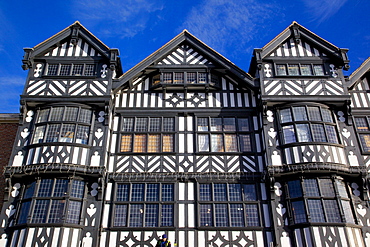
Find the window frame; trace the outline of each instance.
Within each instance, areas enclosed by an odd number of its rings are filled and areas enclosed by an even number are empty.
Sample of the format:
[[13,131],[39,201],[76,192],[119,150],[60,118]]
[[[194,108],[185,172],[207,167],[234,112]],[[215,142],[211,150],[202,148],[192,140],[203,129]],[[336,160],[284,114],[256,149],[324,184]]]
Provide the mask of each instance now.
[[[155,182],[131,183],[117,182],[114,189],[111,214],[112,219],[111,224],[112,228],[164,228],[171,228],[175,227],[176,200],[175,196],[176,184],[172,182],[165,182],[161,183]],[[140,210],[141,217],[137,218],[142,222],[131,221],[134,214],[132,210],[137,206],[143,206]],[[123,225],[121,220],[117,221],[117,207],[122,207],[126,208],[124,217],[121,218],[124,219]],[[119,189],[119,185],[127,186],[126,198],[120,198]],[[149,188],[149,185],[157,185],[157,198],[148,197],[153,193],[153,188]],[[156,209],[156,214],[153,221],[152,214],[147,215],[148,209]],[[172,194],[170,198],[164,195],[166,191],[168,191],[167,185],[170,185]],[[167,224],[162,225],[165,218],[170,221],[165,223]],[[138,189],[141,185],[142,191],[140,192]],[[136,184],[138,188],[133,189]],[[156,225],[147,225],[148,223],[154,224]],[[163,214],[165,210],[166,216]],[[152,221],[146,221],[150,219]],[[137,196],[141,193],[139,197]]]
[[[256,183],[240,183],[224,182],[199,182],[197,188],[198,193],[197,194],[198,219],[198,226],[200,229],[219,228],[223,228],[227,229],[231,227],[232,229],[253,228],[260,228],[263,226],[262,222],[260,202],[259,189]],[[231,194],[231,189],[232,185],[240,185],[240,191],[237,191],[237,195],[235,198],[235,191]],[[253,188],[253,192],[248,191],[248,195],[254,195],[254,198],[248,198],[244,188],[248,186]],[[225,210],[227,215],[219,214],[222,205]],[[221,187],[216,185],[222,185],[225,189],[223,197],[220,193],[222,193]],[[243,211],[243,217],[240,222],[240,214],[236,211]],[[247,212],[252,212],[253,214],[249,218]],[[202,187],[209,189],[206,191],[202,192]],[[208,223],[203,221],[206,218],[210,221]],[[225,224],[220,224],[226,217]],[[208,215],[210,212],[210,217],[203,217]],[[202,198],[203,195],[209,198]],[[204,209],[208,209],[205,212]]]
[[[361,152],[365,154],[370,154],[370,121],[370,116],[353,116],[354,120],[355,128],[358,142],[361,148]],[[365,121],[360,127],[358,120],[361,119],[365,120]],[[363,130],[361,128],[367,128]],[[366,145],[368,141],[369,143],[368,145]],[[362,138],[363,136],[367,138]]]
[[[319,144],[324,143],[330,145],[341,145],[340,135],[338,133],[337,123],[332,111],[330,108],[321,105],[309,104],[303,104],[301,105],[291,105],[279,108],[278,111],[278,118],[281,141],[281,145],[295,145],[305,143],[317,143]],[[313,109],[319,109],[313,113]],[[318,117],[321,119],[314,119]]]
[[[35,120],[34,128],[30,145],[56,143],[71,143],[76,144],[89,145],[91,131],[94,119],[92,110],[86,107],[70,105],[66,106],[55,105],[43,108],[40,108],[37,112],[37,116]],[[75,114],[70,111],[76,110]]]
[[[46,68],[44,72],[44,76],[49,77],[57,76],[58,77],[96,77],[96,75],[97,71],[96,66],[93,62],[89,63],[75,63],[66,61],[64,62],[58,62],[54,63],[51,61],[46,63]],[[76,66],[81,66],[82,64],[82,73],[80,74],[73,74],[74,68]],[[63,66],[69,66],[68,71],[70,71],[66,74],[61,74]],[[55,71],[55,73],[51,74],[49,72],[49,68],[53,66],[56,66]]]
[[[82,225],[83,214],[82,210],[87,191],[86,186],[86,182],[81,179],[61,178],[39,178],[37,180],[24,184],[19,203],[19,208],[16,219],[16,225],[31,224],[51,224]],[[23,205],[28,205],[24,212]],[[65,188],[59,186],[64,184]],[[32,188],[31,192],[27,188]]]
[[[311,223],[309,224],[355,224],[355,215],[352,207],[351,196],[348,186],[341,178],[321,177],[301,177],[297,179],[285,182],[286,197],[290,216],[290,225]],[[350,212],[344,210],[346,206],[350,208]],[[290,181],[295,183],[291,186],[289,185]],[[290,189],[293,189],[294,194],[292,194]],[[295,212],[299,209],[299,214]],[[343,185],[338,185],[340,183]]]
[[[209,116],[197,116],[195,120],[195,136],[197,145],[195,150],[199,153],[230,153],[234,154],[243,153],[250,153],[255,151],[255,148],[253,144],[254,136],[253,123],[252,125],[251,117],[245,116],[219,116],[215,117]],[[234,119],[234,125],[226,123],[225,119]],[[213,121],[221,120],[221,126],[217,125],[213,125]],[[207,120],[207,126],[201,124],[200,120]],[[230,129],[229,126],[235,126],[235,129]],[[246,125],[240,123],[244,120]],[[247,126],[247,130],[241,128],[245,128]],[[221,127],[221,130],[216,128]]]
[[[177,117],[157,116],[121,116],[120,121],[119,137],[120,142],[118,146],[118,153],[146,153],[150,154],[169,153],[174,153],[177,147],[176,142],[177,134]],[[155,130],[152,125],[152,119],[160,119],[159,123],[160,129]],[[139,125],[139,120],[146,120],[145,129],[136,130]],[[123,128],[128,128],[125,124],[125,119],[132,120],[131,130],[126,130]],[[168,128],[165,121],[163,121],[167,119],[172,119],[172,128],[170,131]],[[168,142],[171,138],[173,142]],[[145,124],[143,122],[141,125]],[[138,144],[142,143],[142,145]],[[125,139],[123,138],[128,137]]]
[[[327,78],[327,75],[324,64],[320,63],[304,63],[290,62],[292,63],[286,62],[276,62],[274,63],[275,75],[278,77],[292,77],[301,76],[308,77],[312,76],[317,77],[326,76]],[[289,66],[294,66],[292,65],[296,65],[297,69],[297,73],[293,74],[289,73]],[[302,68],[307,65],[311,73],[307,74],[303,73],[303,69]],[[323,73],[322,74],[318,74],[316,68],[317,66],[321,66],[321,68]],[[283,66],[284,68],[284,74],[279,73],[279,71],[282,71]]]

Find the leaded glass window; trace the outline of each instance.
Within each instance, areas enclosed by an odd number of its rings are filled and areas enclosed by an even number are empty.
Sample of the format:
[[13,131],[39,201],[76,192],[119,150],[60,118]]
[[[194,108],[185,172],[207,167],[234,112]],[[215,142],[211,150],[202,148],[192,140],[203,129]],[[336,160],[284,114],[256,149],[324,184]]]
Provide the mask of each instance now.
[[48,64],[47,67],[47,71],[46,69],[45,75],[50,76],[94,76],[95,74],[95,65],[91,64]]
[[365,117],[354,117],[356,129],[357,131],[357,135],[359,139],[361,146],[363,152],[368,153],[370,152],[370,138],[369,117],[365,116]]
[[276,75],[279,76],[299,76],[297,75],[306,76],[323,76],[325,75],[324,70],[324,68],[322,64],[276,64]]

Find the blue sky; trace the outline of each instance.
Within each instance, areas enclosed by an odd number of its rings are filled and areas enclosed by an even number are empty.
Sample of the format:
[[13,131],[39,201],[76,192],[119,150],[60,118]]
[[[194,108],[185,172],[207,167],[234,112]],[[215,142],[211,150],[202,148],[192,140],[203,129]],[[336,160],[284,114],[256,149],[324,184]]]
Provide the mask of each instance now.
[[22,71],[23,47],[33,47],[78,20],[104,43],[111,48],[119,48],[124,71],[128,70],[185,29],[230,60],[242,69],[248,72],[250,59],[254,48],[261,48],[293,22],[297,22],[338,47],[349,49],[350,69],[345,75],[352,73],[370,54],[370,0],[220,0],[178,0],[174,1],[156,0],[67,0],[60,1],[22,0],[6,1],[2,0],[0,4],[0,89],[3,93],[0,100],[0,113],[19,113],[19,94],[22,93],[28,71]]

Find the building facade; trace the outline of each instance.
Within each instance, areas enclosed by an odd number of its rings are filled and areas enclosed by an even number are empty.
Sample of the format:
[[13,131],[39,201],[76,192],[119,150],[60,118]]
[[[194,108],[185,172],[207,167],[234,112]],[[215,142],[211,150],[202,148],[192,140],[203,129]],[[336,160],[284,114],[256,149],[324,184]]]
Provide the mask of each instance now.
[[256,247],[289,246],[315,247],[328,246],[370,246],[370,227],[368,188],[370,157],[370,99],[369,90],[370,60],[365,61],[349,78],[342,73],[350,67],[346,49],[338,48],[295,22],[262,48],[254,50],[249,72],[245,72],[185,30],[130,70],[123,73],[118,49],[108,47],[77,22],[36,46],[24,49],[23,68],[30,70],[21,97],[21,118],[9,163],[5,170],[6,181],[5,200],[1,213],[0,246],[9,247],[37,246],[41,247],[154,246],[162,234],[167,233],[173,246],[190,247],[252,246]]

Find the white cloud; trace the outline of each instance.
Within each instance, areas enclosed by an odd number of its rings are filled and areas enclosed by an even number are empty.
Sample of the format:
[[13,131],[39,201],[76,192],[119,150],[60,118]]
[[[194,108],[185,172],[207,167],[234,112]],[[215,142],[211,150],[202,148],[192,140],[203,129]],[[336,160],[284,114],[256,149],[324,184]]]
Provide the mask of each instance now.
[[164,9],[163,8],[163,4],[157,1],[143,0],[130,0],[126,1],[118,0],[83,0],[81,1],[76,1],[74,7],[72,8],[77,19],[81,21],[84,24],[98,26],[99,36],[122,38],[135,36],[138,33],[142,31],[149,25],[150,13]]
[[348,1],[346,0],[302,0],[304,3],[306,7],[306,11],[310,13],[312,16],[312,21],[316,22],[319,24],[328,19],[339,11],[339,9]]
[[193,7],[181,29],[187,29],[204,42],[221,53],[225,53],[226,50],[234,49],[234,55],[237,56],[246,51],[246,49],[250,50],[248,54],[250,56],[253,44],[247,44],[254,39],[258,39],[258,33],[265,35],[268,34],[269,26],[273,25],[270,20],[277,16],[279,11],[279,7],[271,3],[266,3],[256,0],[205,0],[198,6]]

